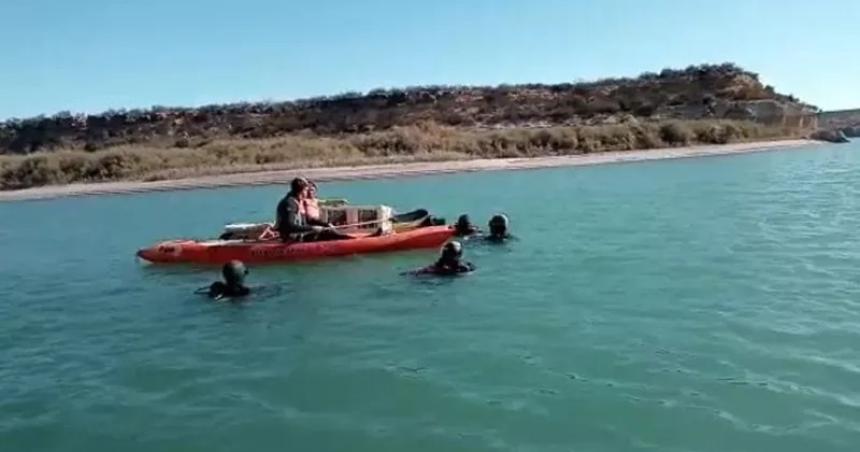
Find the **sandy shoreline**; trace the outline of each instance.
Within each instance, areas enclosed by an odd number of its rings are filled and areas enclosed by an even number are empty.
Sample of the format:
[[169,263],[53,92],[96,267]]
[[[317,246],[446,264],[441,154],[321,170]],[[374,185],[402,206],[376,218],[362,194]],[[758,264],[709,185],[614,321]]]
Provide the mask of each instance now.
[[330,181],[403,177],[473,171],[514,170],[589,165],[736,154],[801,147],[821,143],[808,140],[781,140],[776,141],[625,151],[581,155],[523,158],[467,160],[344,167],[321,168],[302,170],[264,171],[150,182],[139,182],[135,181],[49,186],[13,191],[0,191],[0,202],[59,198],[63,197],[110,194],[129,194],[149,192],[244,186],[284,184],[299,174],[317,181]]

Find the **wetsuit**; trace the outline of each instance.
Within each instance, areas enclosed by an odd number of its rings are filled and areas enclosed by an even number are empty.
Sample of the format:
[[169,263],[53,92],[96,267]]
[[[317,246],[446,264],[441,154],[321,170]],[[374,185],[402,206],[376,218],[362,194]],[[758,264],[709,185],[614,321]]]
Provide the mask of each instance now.
[[243,297],[250,294],[250,290],[248,287],[241,285],[229,285],[220,281],[212,283],[208,290],[207,294],[210,298],[215,299]]
[[495,235],[491,234],[484,237],[485,241],[493,243],[503,243],[514,238],[512,235],[506,233],[503,235]]
[[455,262],[446,262],[438,261],[432,265],[413,272],[417,275],[428,275],[451,276],[471,272],[475,270],[475,266],[471,263]]

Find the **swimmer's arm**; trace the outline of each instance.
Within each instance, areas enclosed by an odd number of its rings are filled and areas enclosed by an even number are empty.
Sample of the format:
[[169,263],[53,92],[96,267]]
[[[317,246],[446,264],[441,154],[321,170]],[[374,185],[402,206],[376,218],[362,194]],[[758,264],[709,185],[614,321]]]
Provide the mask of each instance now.
[[434,272],[435,267],[433,265],[425,267],[419,269],[402,272],[401,275],[408,276],[416,276],[430,274]]
[[210,287],[207,295],[211,298],[216,301],[220,300],[224,298],[225,288],[223,283],[219,282],[214,282]]
[[199,288],[194,292],[195,294],[206,295],[212,297],[218,293],[223,292],[222,287],[223,283],[219,282],[214,282],[208,286]]

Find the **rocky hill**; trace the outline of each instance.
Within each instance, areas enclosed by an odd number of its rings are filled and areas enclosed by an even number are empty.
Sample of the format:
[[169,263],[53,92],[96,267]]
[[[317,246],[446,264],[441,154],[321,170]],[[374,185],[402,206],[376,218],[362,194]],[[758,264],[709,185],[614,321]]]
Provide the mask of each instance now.
[[817,109],[762,84],[756,74],[728,64],[692,66],[682,70],[666,69],[659,73],[647,73],[635,78],[608,79],[586,83],[540,84],[488,87],[444,86],[373,90],[365,94],[349,93],[336,96],[278,103],[245,103],[188,108],[154,107],[148,110],[110,111],[95,115],[78,115],[65,112],[50,116],[0,122],[0,154],[29,154],[42,151],[65,150],[95,151],[121,145],[142,145],[158,148],[193,148],[207,145],[215,140],[273,138],[301,133],[316,136],[336,136],[383,131],[399,126],[411,126],[430,123],[461,128],[489,128],[571,126],[613,124],[630,120],[715,119],[742,120],[793,128],[816,128]]

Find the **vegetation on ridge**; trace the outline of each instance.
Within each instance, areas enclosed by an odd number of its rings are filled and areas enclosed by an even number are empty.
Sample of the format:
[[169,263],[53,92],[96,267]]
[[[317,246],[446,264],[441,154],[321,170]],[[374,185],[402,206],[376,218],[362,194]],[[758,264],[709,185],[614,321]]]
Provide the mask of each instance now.
[[75,115],[68,113],[0,123],[0,189],[15,189],[51,184],[161,178],[278,168],[460,158],[553,155],[800,136],[813,128],[816,109],[759,82],[757,75],[729,63],[642,74],[638,77],[551,85],[536,84],[489,87],[437,86],[384,90],[278,103],[245,103],[195,108],[154,107],[149,110],[111,111],[96,115]]
[[24,154],[47,150],[74,149],[93,151],[119,145],[136,144],[158,147],[178,147],[199,146],[216,139],[235,138],[269,138],[305,131],[321,135],[370,132],[431,121],[439,124],[462,127],[505,125],[572,125],[597,124],[614,115],[630,115],[640,118],[669,119],[693,119],[716,118],[762,120],[744,111],[744,102],[769,101],[782,105],[801,105],[792,97],[779,94],[772,87],[761,84],[757,75],[731,64],[691,66],[684,70],[666,69],[659,73],[646,73],[637,78],[608,79],[592,82],[549,85],[537,84],[492,87],[436,86],[371,91],[366,94],[353,93],[289,102],[267,103],[244,103],[188,108],[154,107],[148,110],[111,111],[95,115],[74,115],[66,111],[53,116],[0,122],[0,154]]
[[34,154],[27,156],[0,156],[0,189],[18,189],[42,185],[129,180],[153,180],[260,170],[478,158],[526,157],[580,154],[696,144],[716,144],[787,137],[793,134],[791,130],[748,122],[720,120],[653,122],[595,126],[561,126],[545,128],[465,129],[428,123],[412,126],[398,126],[386,131],[327,137],[308,134],[262,139],[233,139],[214,141],[200,147],[179,149],[138,146],[121,146],[100,152],[70,151]]

